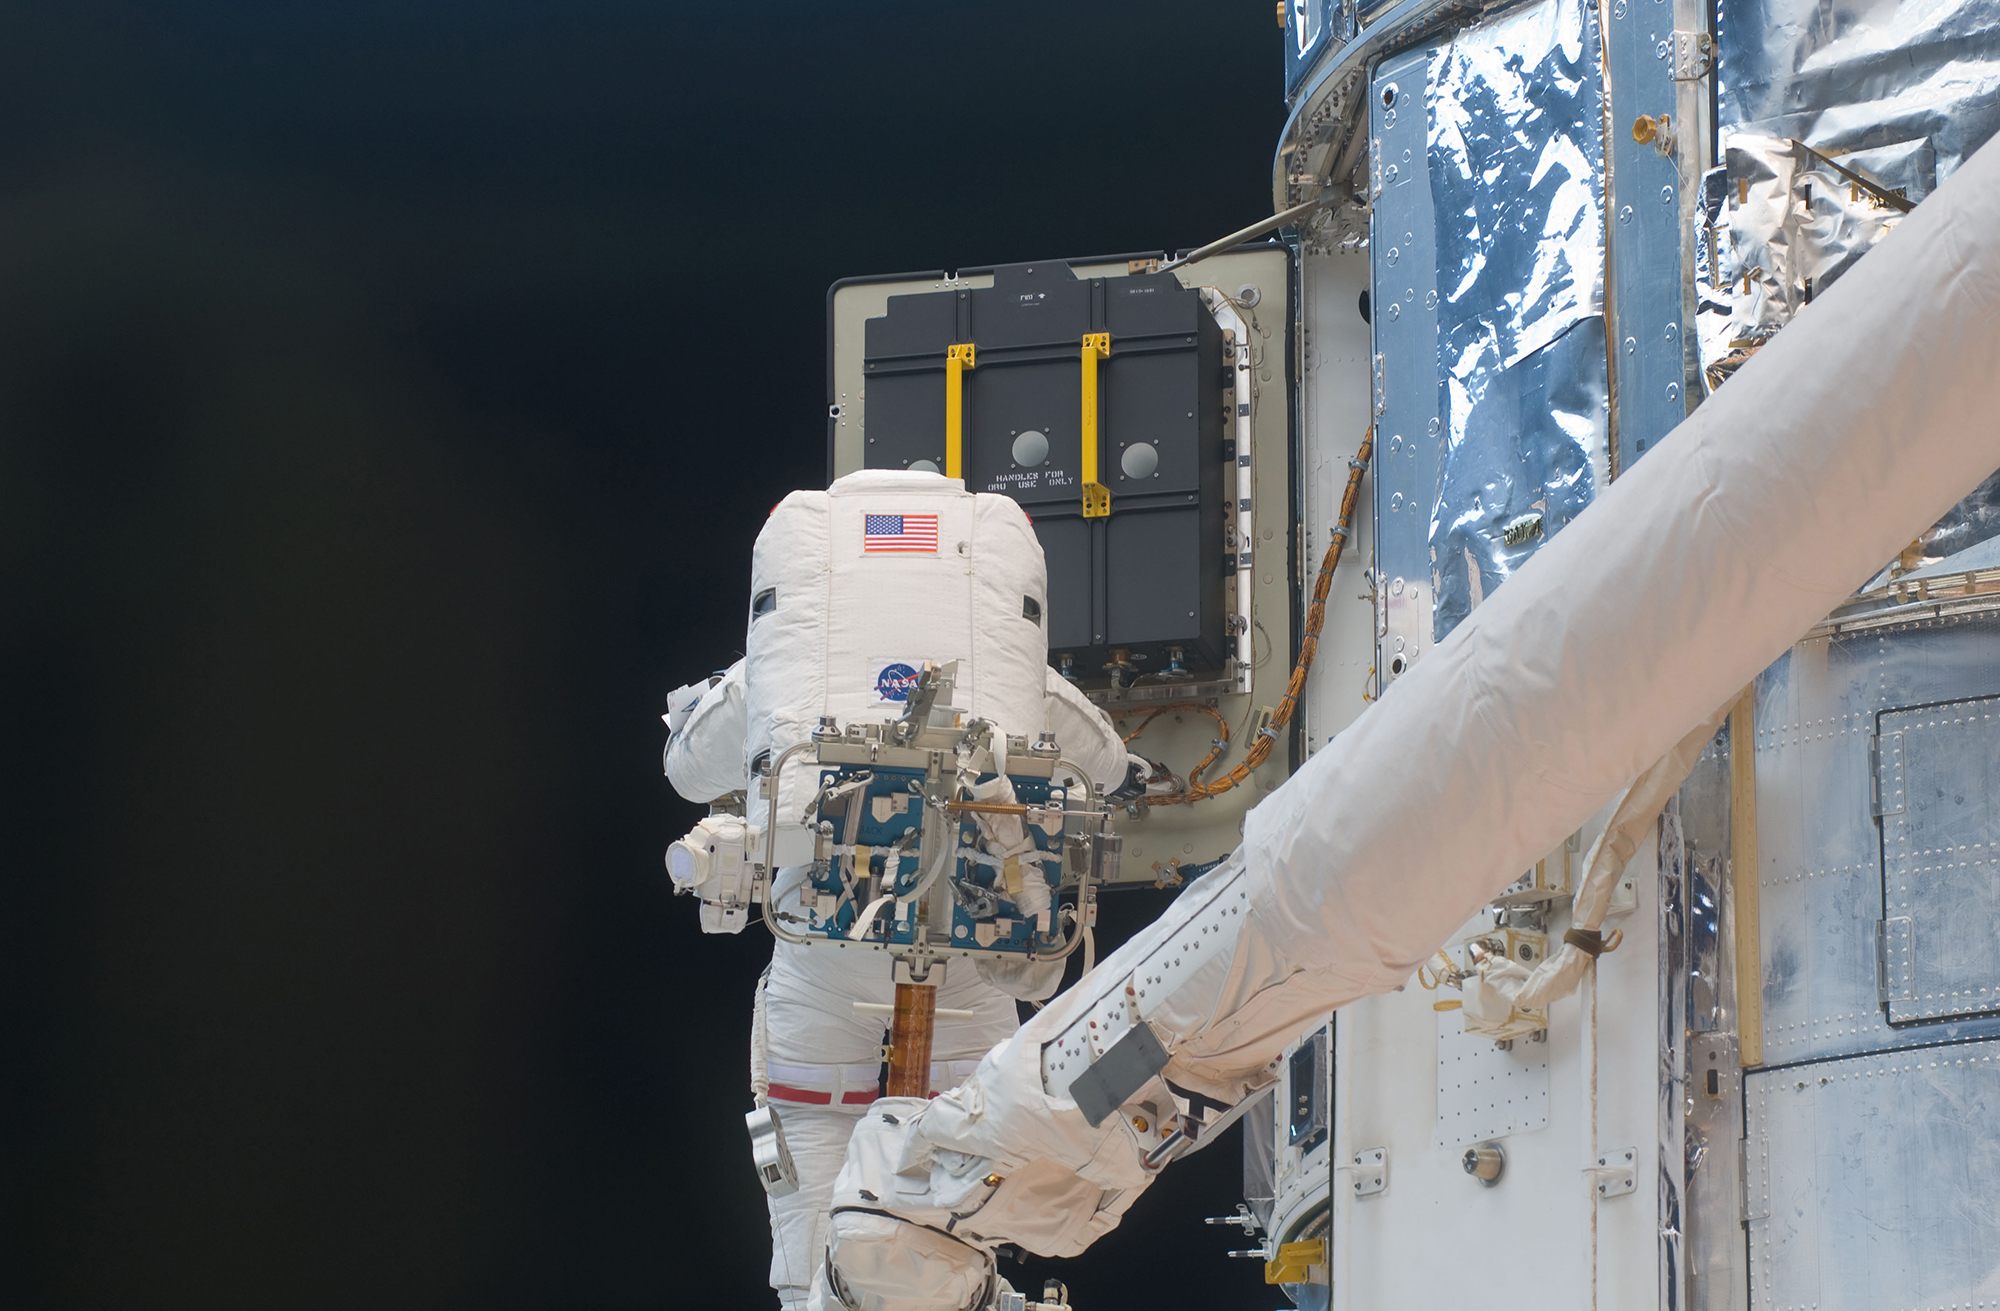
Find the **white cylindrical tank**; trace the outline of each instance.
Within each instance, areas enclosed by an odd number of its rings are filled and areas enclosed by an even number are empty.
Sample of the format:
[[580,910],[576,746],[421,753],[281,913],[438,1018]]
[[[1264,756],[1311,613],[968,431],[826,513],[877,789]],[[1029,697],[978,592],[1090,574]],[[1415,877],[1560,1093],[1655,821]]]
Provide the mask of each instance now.
[[[869,470],[842,477],[824,491],[794,491],[776,508],[755,543],[746,655],[748,759],[754,776],[808,737],[823,715],[844,724],[898,719],[909,690],[926,661],[959,663],[952,704],[1010,734],[1036,738],[1044,724],[1046,575],[1042,552],[1025,513],[1007,496],[967,493],[961,481],[927,473]],[[799,817],[817,788],[805,765],[794,762],[779,781],[779,833],[767,861],[777,867],[811,859],[811,840]],[[748,819],[760,831],[768,820],[768,779],[749,798]]]

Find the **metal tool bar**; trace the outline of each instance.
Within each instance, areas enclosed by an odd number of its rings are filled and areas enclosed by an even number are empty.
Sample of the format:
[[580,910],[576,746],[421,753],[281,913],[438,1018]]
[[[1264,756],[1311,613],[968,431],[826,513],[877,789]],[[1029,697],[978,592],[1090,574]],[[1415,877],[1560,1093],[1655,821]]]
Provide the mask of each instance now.
[[1161,265],[1160,272],[1171,271],[1230,249],[1276,230],[1289,222],[1308,214],[1334,199],[1332,191],[1323,191],[1305,202],[1288,208]]

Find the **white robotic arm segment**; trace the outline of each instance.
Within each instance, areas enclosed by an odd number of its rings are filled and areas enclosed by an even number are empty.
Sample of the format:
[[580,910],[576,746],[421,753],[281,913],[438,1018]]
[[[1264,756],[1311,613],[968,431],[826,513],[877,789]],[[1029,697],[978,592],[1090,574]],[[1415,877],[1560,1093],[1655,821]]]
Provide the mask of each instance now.
[[[1173,1148],[1156,1136],[1162,1118],[1199,1119],[1197,1101],[1241,1095],[1312,1016],[1401,983],[1467,918],[1675,746],[2000,462],[2000,228],[2000,147],[1987,146],[1916,209],[1896,236],[1847,273],[1659,447],[1621,477],[1357,721],[1250,814],[1237,856],[1189,888],[1164,917],[986,1057],[971,1081],[882,1132],[905,1139],[904,1159],[952,1151],[987,1162],[990,1174],[1068,1172],[1075,1180],[1070,1220],[1001,1208],[1003,1185],[954,1209],[955,1231],[1029,1246],[1108,1229]],[[936,1184],[896,1194],[915,1208]],[[846,1268],[837,1228],[831,1259]]]

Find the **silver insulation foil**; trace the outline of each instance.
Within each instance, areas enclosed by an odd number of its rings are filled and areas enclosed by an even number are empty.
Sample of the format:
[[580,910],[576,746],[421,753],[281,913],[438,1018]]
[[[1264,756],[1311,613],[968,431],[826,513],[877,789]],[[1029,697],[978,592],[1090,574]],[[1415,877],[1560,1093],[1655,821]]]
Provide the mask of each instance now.
[[[1721,0],[1717,17],[1719,120],[1725,164],[1706,194],[1698,245],[1701,362],[1711,387],[1895,228],[1903,214],[1876,191],[1918,203],[2000,127],[2000,0]],[[1924,535],[1924,560],[1935,560],[2000,533],[2000,473]],[[1842,169],[1875,185],[1876,193],[1857,185]],[[1717,307],[1729,305],[1726,329]]]
[[1717,19],[1720,125],[1773,137],[1799,139],[1828,155],[1926,141],[1935,152],[1936,180],[1941,180],[2000,127],[2000,3],[1995,0],[1722,0]]
[[1734,130],[1724,134],[1728,236],[1718,270],[1732,291],[1731,343],[1760,340],[1779,328],[1896,227],[1904,212],[1883,195],[1868,190],[1838,170],[1855,174],[1902,201],[1919,202],[1936,184],[1935,151],[1927,140],[1906,141],[1831,157],[1796,140]]
[[1437,336],[1447,438],[1439,494],[1429,527],[1436,583],[1433,633],[1440,640],[1549,536],[1590,503],[1606,469],[1606,369],[1603,306],[1602,94],[1595,12],[1574,0],[1548,0],[1463,30],[1432,56],[1429,69],[1428,163],[1434,208],[1438,275]]

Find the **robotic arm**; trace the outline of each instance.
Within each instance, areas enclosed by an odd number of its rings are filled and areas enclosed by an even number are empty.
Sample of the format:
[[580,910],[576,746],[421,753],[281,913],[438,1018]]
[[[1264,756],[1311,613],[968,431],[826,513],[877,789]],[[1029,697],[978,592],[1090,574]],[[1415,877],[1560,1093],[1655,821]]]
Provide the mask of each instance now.
[[1048,1255],[1073,1255],[1110,1229],[1163,1166],[1223,1125],[1251,1092],[1271,1082],[1282,1046],[1326,1010],[1402,983],[1461,922],[1663,756],[2000,462],[2000,241],[1989,217],[2000,209],[2000,146],[1979,152],[1905,221],[1905,230],[1840,280],[1652,454],[1632,468],[1349,729],[1250,814],[1239,851],[1187,891],[1163,917],[987,1055],[968,1082],[931,1100],[879,1100],[855,1132],[834,1199],[825,1303],[866,1311],[966,1311],[996,1296],[991,1249],[1006,1242]]

